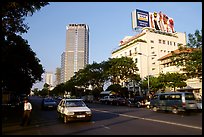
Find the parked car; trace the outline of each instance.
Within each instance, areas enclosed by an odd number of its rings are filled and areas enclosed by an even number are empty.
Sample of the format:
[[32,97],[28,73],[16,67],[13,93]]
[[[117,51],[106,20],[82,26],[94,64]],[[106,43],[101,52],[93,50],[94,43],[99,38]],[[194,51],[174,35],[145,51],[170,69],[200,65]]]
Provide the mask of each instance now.
[[167,111],[172,111],[172,113],[177,114],[179,112],[183,111],[197,110],[197,106],[195,98],[193,93],[191,92],[164,92],[166,93],[161,93],[155,94],[151,100],[150,101],[150,108],[154,111],[162,110]]
[[90,108],[84,103],[83,99],[73,99],[66,98],[62,99],[59,103],[57,107],[57,114],[59,119],[61,119],[62,118],[64,123],[66,123],[70,121],[91,121],[92,117],[92,112]]
[[129,106],[135,106],[139,108],[142,107],[146,107],[147,106],[146,102],[148,102],[145,96],[135,96],[134,98],[129,100]]
[[44,97],[41,104],[41,108],[44,109],[56,109],[57,107],[57,103],[53,98],[47,97],[45,99]]
[[113,104],[113,102],[117,97],[114,95],[107,95],[109,96],[105,96],[100,99],[99,102],[103,104]]
[[126,105],[127,104],[127,100],[126,99],[121,97],[118,97],[112,101],[112,104],[115,105],[119,106],[120,105]]

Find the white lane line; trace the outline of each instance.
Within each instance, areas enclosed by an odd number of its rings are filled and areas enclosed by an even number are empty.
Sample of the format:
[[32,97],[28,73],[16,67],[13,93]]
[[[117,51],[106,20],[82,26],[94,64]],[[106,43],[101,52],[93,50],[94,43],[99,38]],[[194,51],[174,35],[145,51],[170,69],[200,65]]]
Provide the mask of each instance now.
[[101,125],[103,128],[110,129],[110,128],[104,125]]
[[142,119],[143,120],[156,122],[168,124],[180,126],[191,128],[202,130],[202,127],[194,126],[183,124],[172,122],[165,121],[161,120],[152,119],[150,118],[146,118],[135,116],[128,115],[124,114],[114,113],[108,111],[104,111],[95,109],[92,110],[97,111],[99,111],[100,112],[113,114],[126,117],[138,119]]

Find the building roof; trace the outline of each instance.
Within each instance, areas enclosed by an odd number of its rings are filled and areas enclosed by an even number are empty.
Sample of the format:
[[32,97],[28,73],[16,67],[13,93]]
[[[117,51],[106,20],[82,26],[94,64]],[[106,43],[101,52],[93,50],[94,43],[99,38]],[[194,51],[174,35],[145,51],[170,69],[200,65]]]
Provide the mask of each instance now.
[[192,52],[194,49],[195,48],[188,48],[184,50],[181,50],[177,49],[173,51],[170,53],[169,53],[162,57],[157,60],[164,60],[173,56],[173,52],[175,54],[188,53]]
[[120,42],[120,46],[122,46],[132,41],[133,40],[138,38],[144,35],[146,33],[144,32],[138,34],[134,36],[133,36],[128,39],[127,38],[124,42],[123,40],[121,41]]

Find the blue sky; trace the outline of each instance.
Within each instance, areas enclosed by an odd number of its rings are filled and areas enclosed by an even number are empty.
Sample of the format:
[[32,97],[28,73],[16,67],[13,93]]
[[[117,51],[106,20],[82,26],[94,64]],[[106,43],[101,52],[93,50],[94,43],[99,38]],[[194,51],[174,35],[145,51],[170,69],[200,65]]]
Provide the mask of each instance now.
[[[46,6],[41,8],[40,11],[35,12],[32,17],[26,17],[24,23],[28,24],[30,28],[26,34],[23,34],[23,37],[28,40],[28,42],[31,46],[32,50],[36,53],[36,55],[40,60],[46,72],[47,71],[55,72],[56,67],[61,67],[61,55],[65,49],[66,26],[71,23],[84,23],[88,25],[90,30],[89,59],[89,63],[97,62],[99,63],[106,60],[111,56],[111,52],[117,48],[120,41],[126,36],[133,36],[137,34],[137,32],[133,31],[131,27],[131,12],[136,9],[152,12],[156,11],[157,12],[161,11],[165,14],[174,19],[175,25],[174,27],[176,32],[186,32],[187,36],[190,33],[194,33],[196,29],[201,30],[202,28],[202,2],[50,2],[50,4]],[[42,88],[42,84],[37,83],[34,87]]]

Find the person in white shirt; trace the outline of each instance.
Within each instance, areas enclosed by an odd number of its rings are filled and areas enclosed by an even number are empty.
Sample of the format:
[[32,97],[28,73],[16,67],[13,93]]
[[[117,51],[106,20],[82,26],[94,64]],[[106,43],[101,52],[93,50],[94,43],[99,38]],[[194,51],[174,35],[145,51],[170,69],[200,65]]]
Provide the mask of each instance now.
[[32,110],[32,106],[30,102],[29,102],[27,98],[24,100],[24,110],[23,117],[22,121],[21,126],[28,125],[29,125],[30,121],[30,115]]

